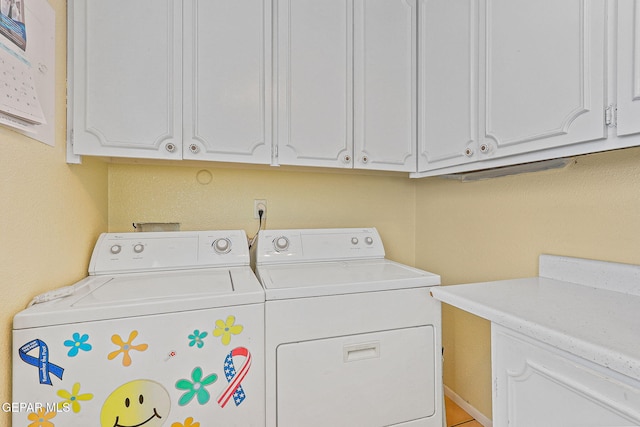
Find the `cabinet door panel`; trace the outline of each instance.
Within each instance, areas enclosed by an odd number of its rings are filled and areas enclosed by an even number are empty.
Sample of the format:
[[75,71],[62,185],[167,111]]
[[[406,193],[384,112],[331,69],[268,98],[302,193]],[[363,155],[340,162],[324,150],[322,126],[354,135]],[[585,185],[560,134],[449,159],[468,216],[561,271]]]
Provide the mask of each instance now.
[[117,0],[108,2],[74,1],[74,51],[73,148],[74,154],[80,154],[156,158],[180,158],[182,102],[181,85],[182,13],[180,0],[142,0],[134,2]]
[[640,0],[619,0],[618,7],[618,92],[617,96],[618,106],[618,114],[617,127],[618,135],[626,135],[640,132]]
[[586,0],[563,1],[547,0],[532,2],[524,0],[487,0],[486,7],[485,122],[485,140],[489,145],[489,156],[504,156],[606,137],[604,122],[605,8],[605,2]]
[[270,163],[271,156],[271,0],[194,0],[185,2],[184,115],[184,158],[255,163]]
[[277,6],[278,104],[278,159],[280,164],[338,167],[352,167],[351,155],[353,150],[352,121],[353,115],[352,76],[353,68],[352,49],[353,5],[352,0],[279,0]]
[[572,357],[558,350],[496,325],[492,323],[492,368],[494,380],[493,413],[493,425],[536,426],[637,426],[640,421],[640,389],[631,384],[632,380],[615,378],[600,367]]
[[354,9],[354,162],[355,168],[409,171],[416,171],[416,58],[417,15],[416,0],[355,0]]
[[[424,171],[464,163],[474,160],[473,155],[477,146],[477,123],[478,111],[477,104],[478,82],[478,4],[476,0],[421,0],[420,5],[419,104],[419,160],[418,171]],[[468,157],[464,152],[469,148]]]

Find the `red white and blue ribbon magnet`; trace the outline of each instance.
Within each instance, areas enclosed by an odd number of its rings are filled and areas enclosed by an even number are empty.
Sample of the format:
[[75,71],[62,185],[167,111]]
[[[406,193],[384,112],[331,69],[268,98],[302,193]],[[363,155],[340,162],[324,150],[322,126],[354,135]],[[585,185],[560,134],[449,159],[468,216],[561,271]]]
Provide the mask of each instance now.
[[[19,355],[22,360],[28,364],[37,367],[39,372],[39,380],[40,384],[52,385],[50,374],[52,374],[62,380],[64,369],[54,364],[49,362],[49,352],[48,347],[45,342],[39,339],[35,339],[23,345],[19,350]],[[36,348],[39,348],[39,357],[35,357],[28,355],[29,352]]]
[[[224,369],[225,377],[229,383],[227,387],[219,397],[217,401],[220,406],[224,408],[232,396],[236,406],[240,405],[244,400],[246,396],[242,387],[241,383],[248,373],[251,363],[251,355],[247,348],[241,347],[237,347],[230,352],[225,358]],[[237,371],[232,358],[241,356],[246,357],[244,363]]]

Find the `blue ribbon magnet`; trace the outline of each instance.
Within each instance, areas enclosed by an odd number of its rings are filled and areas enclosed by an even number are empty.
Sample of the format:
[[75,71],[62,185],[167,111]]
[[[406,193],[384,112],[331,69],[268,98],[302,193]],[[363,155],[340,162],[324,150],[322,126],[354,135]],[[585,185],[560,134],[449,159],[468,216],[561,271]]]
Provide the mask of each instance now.
[[[62,380],[64,369],[54,364],[49,362],[49,351],[45,342],[39,339],[35,339],[23,345],[19,350],[19,355],[22,360],[28,364],[37,367],[39,372],[39,380],[40,384],[52,385],[50,374],[52,374]],[[38,358],[28,355],[29,352],[36,348],[40,349]]]

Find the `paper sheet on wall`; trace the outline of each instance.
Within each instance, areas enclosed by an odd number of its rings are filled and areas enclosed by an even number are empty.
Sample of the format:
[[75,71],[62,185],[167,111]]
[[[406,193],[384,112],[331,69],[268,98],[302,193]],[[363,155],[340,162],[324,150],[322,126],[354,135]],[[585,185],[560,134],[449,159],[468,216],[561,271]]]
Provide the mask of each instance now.
[[35,128],[32,123],[27,122],[16,117],[0,112],[0,124],[28,133],[34,133],[36,132]]
[[0,74],[2,83],[0,85],[0,112],[32,124],[42,124],[46,122],[42,108],[38,98],[32,66],[30,62],[24,57],[12,50],[4,44],[0,44]]
[[[55,14],[50,4],[45,0],[0,0],[0,124],[11,127],[28,136],[52,146],[55,141],[54,116],[55,112]],[[19,6],[16,12],[6,4],[15,4]],[[16,24],[11,26],[6,23]]]

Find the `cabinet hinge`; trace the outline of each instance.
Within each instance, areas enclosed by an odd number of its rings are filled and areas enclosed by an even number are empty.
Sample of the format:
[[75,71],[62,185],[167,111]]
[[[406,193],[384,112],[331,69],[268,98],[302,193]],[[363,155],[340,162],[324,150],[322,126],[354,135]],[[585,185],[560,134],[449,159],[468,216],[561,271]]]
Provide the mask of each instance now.
[[614,104],[610,104],[605,110],[605,125],[612,128],[617,126],[617,106]]

